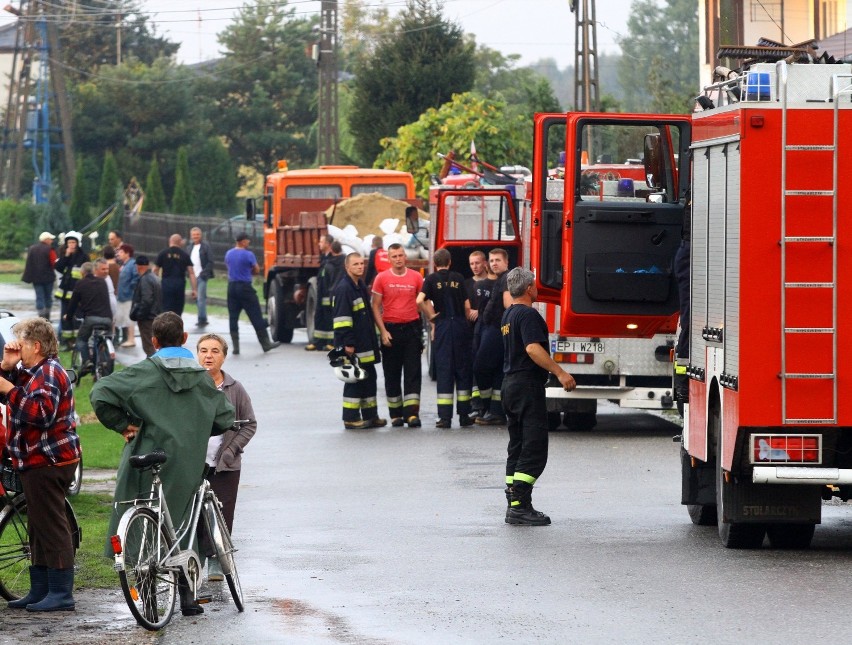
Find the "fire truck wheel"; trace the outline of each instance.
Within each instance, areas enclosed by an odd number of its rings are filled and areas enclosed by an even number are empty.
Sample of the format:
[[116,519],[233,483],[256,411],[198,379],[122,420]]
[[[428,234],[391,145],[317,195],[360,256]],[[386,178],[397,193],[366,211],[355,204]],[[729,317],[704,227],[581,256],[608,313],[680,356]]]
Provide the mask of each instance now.
[[717,524],[717,509],[715,505],[709,505],[689,504],[687,507],[688,514],[693,524],[703,526],[712,526]]
[[569,412],[565,412],[564,424],[570,431],[589,432],[596,426],[596,412],[585,412],[581,413]]
[[719,406],[718,402],[709,409],[709,424],[708,433],[716,438],[716,474],[717,522],[720,539],[726,548],[739,549],[756,549],[762,546],[766,532],[766,526],[762,524],[755,524],[724,521],[725,513],[724,499],[732,497],[738,485],[733,476],[727,477],[723,469],[722,448],[721,440],[722,432]]
[[815,524],[777,524],[767,526],[767,533],[769,541],[773,548],[782,549],[807,549],[810,545],[814,534],[815,528]]
[[548,421],[548,428],[550,432],[556,431],[559,427],[561,423],[561,413],[558,411],[547,411]]

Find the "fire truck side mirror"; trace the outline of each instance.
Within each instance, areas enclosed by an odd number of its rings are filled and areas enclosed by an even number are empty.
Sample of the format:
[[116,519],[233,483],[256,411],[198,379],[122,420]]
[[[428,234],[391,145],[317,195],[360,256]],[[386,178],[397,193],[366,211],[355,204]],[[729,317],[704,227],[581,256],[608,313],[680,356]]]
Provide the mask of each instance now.
[[650,188],[657,189],[662,189],[665,175],[664,168],[664,160],[662,148],[662,140],[658,133],[646,134],[644,138],[644,165],[646,177],[646,182]]
[[250,221],[254,220],[256,216],[256,206],[255,202],[253,198],[247,198],[246,201],[245,211],[246,213],[246,219]]
[[406,229],[409,234],[416,234],[419,229],[419,220],[417,207],[413,206],[406,207],[405,215]]

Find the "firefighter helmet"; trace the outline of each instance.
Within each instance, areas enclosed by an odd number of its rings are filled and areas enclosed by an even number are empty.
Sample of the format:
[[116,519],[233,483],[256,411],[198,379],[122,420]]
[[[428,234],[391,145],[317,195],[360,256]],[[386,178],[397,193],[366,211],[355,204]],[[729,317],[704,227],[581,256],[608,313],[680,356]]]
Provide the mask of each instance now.
[[364,369],[361,368],[359,359],[354,355],[344,359],[343,364],[334,367],[334,371],[337,378],[345,383],[356,383],[365,379],[367,375]]

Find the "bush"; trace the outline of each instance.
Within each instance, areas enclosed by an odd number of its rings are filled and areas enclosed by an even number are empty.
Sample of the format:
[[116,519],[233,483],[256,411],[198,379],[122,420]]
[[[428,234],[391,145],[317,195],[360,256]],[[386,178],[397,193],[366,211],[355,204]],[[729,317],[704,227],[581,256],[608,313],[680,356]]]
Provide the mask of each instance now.
[[33,206],[29,203],[10,200],[0,200],[0,231],[4,231],[0,238],[0,259],[20,258],[27,248],[34,240],[36,234],[32,224],[36,220]]

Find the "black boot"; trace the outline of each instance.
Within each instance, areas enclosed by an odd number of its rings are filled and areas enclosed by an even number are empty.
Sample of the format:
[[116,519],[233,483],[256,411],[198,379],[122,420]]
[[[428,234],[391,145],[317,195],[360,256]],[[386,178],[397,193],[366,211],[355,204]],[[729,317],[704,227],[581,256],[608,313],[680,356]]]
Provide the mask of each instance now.
[[26,610],[34,612],[75,611],[75,602],[73,597],[74,569],[72,568],[56,569],[47,568],[48,593],[41,601],[27,605]]
[[197,603],[188,583],[182,575],[179,579],[178,587],[180,599],[181,612],[183,616],[196,616],[204,613],[204,609]]
[[550,518],[543,513],[534,509],[531,502],[532,486],[525,483],[516,481],[513,486],[509,498],[510,505],[506,512],[505,522],[509,524],[518,525],[540,526],[552,524]]
[[232,355],[239,355],[240,353],[239,336],[236,334],[231,334],[232,346]]
[[267,352],[277,347],[282,343],[278,342],[273,342],[270,338],[267,330],[265,329],[262,331],[258,331],[256,332],[258,340],[259,341],[264,352]]
[[46,566],[39,565],[29,566],[30,584],[30,589],[26,596],[18,600],[10,601],[8,607],[14,609],[25,609],[27,605],[37,603],[44,599],[47,595],[49,590],[48,583],[48,571]]

